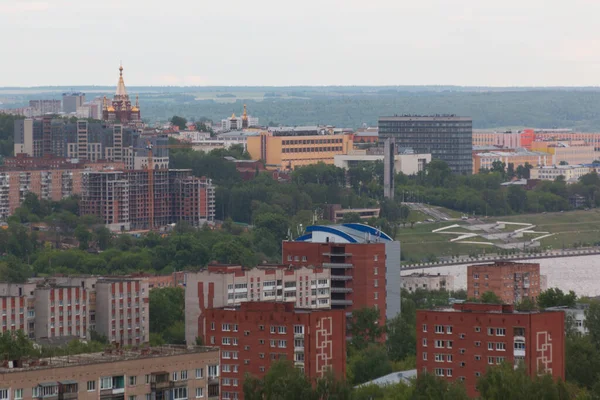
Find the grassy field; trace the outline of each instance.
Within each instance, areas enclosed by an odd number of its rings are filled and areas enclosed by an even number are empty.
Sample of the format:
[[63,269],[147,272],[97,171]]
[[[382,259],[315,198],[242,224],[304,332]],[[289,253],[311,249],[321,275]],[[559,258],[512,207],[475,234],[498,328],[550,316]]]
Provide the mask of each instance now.
[[[591,246],[600,242],[600,210],[590,210],[588,211],[575,211],[560,213],[534,214],[490,218],[481,221],[492,223],[498,221],[529,223],[537,225],[533,230],[554,233],[554,235],[541,240],[542,247],[548,249],[574,248],[580,246]],[[455,255],[479,254],[496,252],[496,248],[488,245],[464,244],[449,242],[454,236],[430,232],[438,228],[455,224],[464,224],[463,220],[450,222],[417,224],[412,229],[408,226],[399,230],[397,237],[401,242],[403,255],[407,260],[422,261],[435,257],[449,257]],[[515,230],[519,226],[507,226],[505,230],[510,231]],[[527,235],[526,238],[530,239],[541,236],[541,234]],[[473,238],[472,241],[481,241],[481,238]],[[462,228],[457,228],[452,231],[462,231]]]

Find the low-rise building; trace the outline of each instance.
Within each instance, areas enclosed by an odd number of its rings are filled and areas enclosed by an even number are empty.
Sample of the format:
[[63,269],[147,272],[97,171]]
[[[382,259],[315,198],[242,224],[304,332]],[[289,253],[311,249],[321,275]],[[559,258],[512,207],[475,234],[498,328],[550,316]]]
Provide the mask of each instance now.
[[210,265],[207,269],[197,272],[188,272],[185,276],[185,311],[186,343],[191,344],[195,343],[197,337],[202,336],[203,328],[203,315],[208,308],[231,307],[250,301],[272,301],[289,302],[300,308],[327,309],[331,307],[331,274],[329,269],[317,266],[294,267],[289,263],[284,265],[263,265],[250,269],[245,269],[240,266],[224,265]]
[[509,164],[513,164],[515,171],[518,166],[524,166],[527,164],[534,166],[544,166],[553,164],[553,157],[551,154],[539,151],[519,150],[521,151],[491,151],[473,154],[473,174],[478,173],[482,169],[491,170],[495,161],[499,161],[504,163],[507,168]]
[[531,179],[550,180],[554,180],[560,176],[563,176],[566,182],[570,183],[577,182],[581,176],[590,173],[590,167],[581,165],[554,165],[548,166],[538,167],[531,169],[530,174]]
[[282,359],[290,360],[312,380],[323,376],[330,370],[339,378],[346,377],[346,318],[344,310],[329,310],[295,309],[294,303],[248,302],[233,308],[215,308],[207,310],[204,316],[204,328],[203,335],[209,343],[220,346],[221,350],[221,386],[223,399],[243,399],[243,381],[246,374],[263,377],[273,362]]
[[527,298],[535,302],[541,291],[540,277],[540,265],[537,263],[525,263],[497,261],[490,264],[471,265],[467,267],[467,294],[468,298],[478,299],[486,292],[493,292],[506,304],[515,304],[520,302]]
[[449,292],[454,290],[454,276],[449,274],[445,275],[438,274],[412,273],[411,275],[402,275],[402,288],[410,292],[414,292],[418,289],[430,291],[443,290],[449,291]]
[[[412,153],[408,153],[404,154],[396,154],[394,157],[394,169],[397,174],[401,172],[406,175],[413,175],[425,170],[425,166],[431,162],[431,154],[427,153],[422,153],[418,154]],[[375,152],[372,148],[368,150],[353,150],[347,154],[334,155],[334,165],[341,168],[348,169],[351,167],[370,162],[381,161],[385,159],[382,151],[381,154],[372,154]]]
[[531,146],[532,150],[545,152],[553,155],[553,161],[551,165],[558,165],[562,163],[566,163],[570,165],[576,165],[589,163],[594,161],[596,158],[595,146],[580,140],[581,141],[548,142],[534,141]]
[[428,373],[449,381],[462,381],[465,385],[469,396],[477,397],[476,383],[479,378],[484,375],[490,366],[506,363],[517,366],[522,364],[530,376],[547,373],[556,378],[565,379],[565,318],[563,312],[516,312],[512,305],[468,303],[461,303],[449,308],[433,310],[417,310],[416,324],[417,328],[417,374]]
[[211,400],[219,400],[219,349],[214,347],[202,347],[164,346],[138,350],[134,349],[117,349],[100,353],[83,354],[32,360],[5,361],[0,368],[0,393],[4,399],[60,399],[69,400],[80,399],[84,400],[167,399],[182,400],[190,398],[205,398]]

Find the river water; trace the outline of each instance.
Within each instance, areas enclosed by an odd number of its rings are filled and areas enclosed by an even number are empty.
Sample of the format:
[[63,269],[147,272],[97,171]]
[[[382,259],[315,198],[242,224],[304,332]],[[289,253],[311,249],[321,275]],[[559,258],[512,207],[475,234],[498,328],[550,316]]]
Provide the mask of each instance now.
[[[547,276],[547,288],[557,287],[564,291],[574,290],[579,297],[586,296],[600,296],[600,255],[582,256],[546,259],[531,261],[540,263],[540,273]],[[424,269],[423,272],[431,274],[449,274],[454,276],[454,286],[455,290],[462,289],[466,289],[466,276],[467,266],[472,264],[449,266]],[[401,273],[405,275],[416,272],[421,272],[418,270],[412,270]]]

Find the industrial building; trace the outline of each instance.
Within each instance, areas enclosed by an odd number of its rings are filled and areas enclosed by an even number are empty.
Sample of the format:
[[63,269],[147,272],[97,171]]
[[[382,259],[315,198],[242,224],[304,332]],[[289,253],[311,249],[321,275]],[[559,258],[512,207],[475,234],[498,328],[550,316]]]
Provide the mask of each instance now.
[[522,363],[530,376],[547,373],[556,378],[565,379],[565,316],[563,312],[515,312],[513,305],[469,303],[461,303],[449,308],[430,310],[417,310],[416,322],[417,330],[417,374],[428,373],[449,381],[463,381],[469,397],[477,397],[476,382],[492,366],[507,363],[517,366]]
[[186,343],[193,344],[204,330],[203,323],[204,314],[208,308],[233,307],[249,301],[288,302],[299,308],[322,309],[328,309],[331,305],[331,275],[329,269],[317,267],[306,267],[290,268],[290,263],[283,265],[260,265],[251,269],[247,269],[233,265],[209,265],[207,269],[197,272],[189,272],[185,274],[185,311]]
[[477,265],[471,265],[467,267],[467,294],[468,298],[478,299],[486,292],[493,292],[506,304],[515,304],[520,302],[527,298],[535,303],[541,291],[540,272],[540,264],[536,263],[521,263],[513,262],[497,261],[493,263]]
[[330,270],[331,276],[331,307],[344,309],[348,312],[366,307],[375,307],[381,311],[381,323],[396,316],[400,311],[400,243],[379,230],[364,224],[340,224],[342,225],[310,226],[306,228],[306,233],[293,241],[283,242],[282,262],[298,267],[311,265]]
[[289,360],[311,380],[322,377],[330,370],[339,378],[346,378],[346,341],[341,338],[346,338],[346,318],[343,310],[327,310],[295,309],[293,303],[255,302],[246,302],[237,307],[218,308],[208,309],[204,317],[204,336],[207,342],[221,347],[221,386],[223,399],[244,399],[243,382],[247,373],[262,378],[274,362],[283,359]]
[[36,359],[5,361],[0,368],[1,379],[0,392],[5,398],[28,400],[37,399],[86,400],[165,399],[181,400],[191,398],[219,399],[219,349],[214,347],[161,346],[149,348],[110,349],[104,352]]
[[394,137],[396,146],[400,148],[412,148],[417,153],[430,153],[433,159],[439,159],[445,161],[453,172],[463,174],[472,174],[472,119],[468,117],[461,117],[453,115],[433,115],[429,116],[413,115],[405,115],[401,116],[379,117],[379,141]]

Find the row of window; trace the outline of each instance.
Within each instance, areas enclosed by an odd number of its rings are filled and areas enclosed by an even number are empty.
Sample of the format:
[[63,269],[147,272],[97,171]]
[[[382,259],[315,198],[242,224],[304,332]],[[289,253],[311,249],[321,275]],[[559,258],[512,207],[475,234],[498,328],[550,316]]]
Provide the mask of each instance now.
[[[441,325],[435,325],[434,329],[436,334],[453,334],[453,326],[449,325],[445,326]],[[506,336],[506,328],[487,328],[487,334],[490,336],[496,335],[497,336]],[[427,324],[422,324],[422,332],[427,332],[428,330]],[[475,326],[474,329],[477,334],[481,331],[481,326]],[[464,339],[465,334],[460,334],[461,339]]]
[[335,138],[337,139],[315,139],[293,140],[282,140],[282,145],[290,145],[311,144],[333,144],[337,143],[339,144],[343,143],[343,139],[339,138]]
[[[270,325],[270,334],[287,334],[287,326],[276,326]],[[230,332],[233,327],[233,332],[238,332],[238,324],[223,323],[221,331],[226,332]],[[294,334],[304,334],[304,325],[294,325]],[[216,327],[214,322],[211,322],[211,330],[215,330]],[[264,331],[266,326],[263,325],[259,325],[259,330]],[[245,335],[249,335],[250,331],[244,331]],[[225,337],[222,339],[226,339]]]
[[336,146],[334,147],[325,147],[291,148],[284,148],[282,149],[282,153],[306,153],[323,152],[342,151],[344,147],[340,146]]
[[[236,284],[228,284],[228,290],[241,289],[248,289],[248,283],[238,283]],[[272,280],[263,282],[263,287],[267,287],[282,286],[282,280]],[[328,285],[329,282],[328,279],[320,279],[318,280],[311,280],[311,285],[316,285],[317,283],[320,285]],[[296,281],[287,281],[283,284],[285,288],[296,288]],[[260,284],[261,283],[257,283],[257,288],[259,291]],[[251,282],[250,286],[251,290],[254,286]],[[288,261],[291,261],[291,256],[288,256]],[[299,282],[301,288],[302,284],[301,278]],[[304,256],[302,261],[306,261]],[[308,281],[306,285],[308,286]]]

